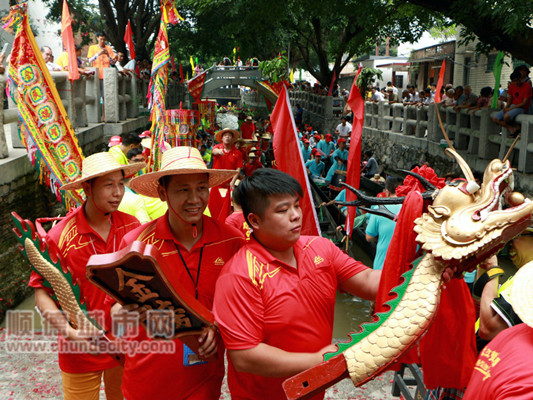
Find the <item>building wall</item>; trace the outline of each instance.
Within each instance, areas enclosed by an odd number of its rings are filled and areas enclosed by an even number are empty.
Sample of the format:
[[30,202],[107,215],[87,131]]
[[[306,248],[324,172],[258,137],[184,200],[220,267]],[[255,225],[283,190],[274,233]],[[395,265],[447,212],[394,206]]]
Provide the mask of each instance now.
[[[458,44],[456,48],[454,70],[454,86],[463,85],[470,85],[475,94],[479,94],[482,87],[489,86],[494,87],[495,82],[495,78],[491,69],[494,62],[494,58],[498,51],[491,53],[492,57],[488,60],[486,55],[476,55],[475,48],[476,42],[470,42],[467,46]],[[513,70],[513,58],[505,56],[502,70],[500,83],[504,89],[506,88]],[[467,65],[471,66],[468,69]]]

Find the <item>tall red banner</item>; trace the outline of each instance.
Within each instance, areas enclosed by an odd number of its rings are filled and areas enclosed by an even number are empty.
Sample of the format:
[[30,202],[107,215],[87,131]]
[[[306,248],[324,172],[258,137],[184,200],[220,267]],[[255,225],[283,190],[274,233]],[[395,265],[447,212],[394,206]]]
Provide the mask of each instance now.
[[439,77],[436,89],[434,100],[435,103],[440,103],[441,101],[441,91],[443,84],[444,77],[445,71],[445,60],[443,60],[441,68],[439,73]]
[[304,235],[320,235],[320,229],[318,220],[312,199],[311,190],[299,145],[297,132],[286,87],[283,86],[280,94],[270,118],[274,132],[273,139],[273,145],[274,155],[278,169],[294,177],[302,185],[304,197],[300,201],[303,216],[301,233]]
[[79,79],[79,75],[77,58],[76,53],[75,44],[72,27],[72,22],[68,7],[66,0],[64,0],[63,4],[62,13],[62,27],[61,29],[63,45],[68,55],[68,79],[72,81]]
[[[361,65],[359,68],[354,79],[348,100],[348,102],[353,114],[352,128],[347,169],[347,178],[346,183],[353,187],[358,189],[360,184],[361,145],[361,141],[364,118],[364,100],[356,83],[358,77],[361,71]],[[351,206],[348,209],[347,219],[345,225],[346,231],[350,236],[357,207]],[[346,201],[351,201],[355,200],[355,194],[347,189],[346,196]]]
[[128,21],[124,38],[125,43],[128,45],[128,49],[130,54],[130,58],[131,60],[135,60],[136,56],[133,39],[133,34],[131,26],[129,19]]
[[205,81],[207,71],[206,71],[189,81],[188,85],[188,89],[195,102],[199,102],[201,99],[201,97]]

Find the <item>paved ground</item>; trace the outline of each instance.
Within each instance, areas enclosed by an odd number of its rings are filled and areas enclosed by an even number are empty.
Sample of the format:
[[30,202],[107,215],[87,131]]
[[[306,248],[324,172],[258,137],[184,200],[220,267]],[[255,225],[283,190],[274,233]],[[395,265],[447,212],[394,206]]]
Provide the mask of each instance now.
[[[61,379],[56,354],[32,354],[8,353],[5,344],[6,337],[4,328],[0,328],[0,400],[62,399]],[[355,388],[350,380],[345,380],[327,390],[326,399],[361,399],[386,400],[393,399],[390,393],[393,373],[387,373],[366,384],[363,388]],[[222,399],[230,399],[229,391],[224,384]],[[100,399],[106,399],[102,390]]]

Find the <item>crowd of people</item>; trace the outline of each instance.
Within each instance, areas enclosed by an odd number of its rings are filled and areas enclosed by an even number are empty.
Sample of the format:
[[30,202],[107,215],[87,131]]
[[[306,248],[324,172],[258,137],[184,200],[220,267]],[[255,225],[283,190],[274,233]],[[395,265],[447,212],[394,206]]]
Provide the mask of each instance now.
[[[520,126],[514,122],[517,116],[521,114],[533,114],[532,100],[533,94],[529,68],[525,65],[519,65],[511,74],[506,88],[500,87],[497,93],[489,86],[482,88],[478,94],[474,94],[470,85],[463,86],[459,85],[455,87],[451,84],[446,84],[441,90],[441,107],[451,107],[456,111],[464,110],[469,113],[484,108],[491,108],[494,96],[498,97],[496,101],[498,112],[492,116],[493,122],[507,129],[510,137],[515,138],[520,132]],[[408,85],[400,94],[398,89],[389,81],[383,89],[376,86],[369,86],[367,93],[367,101],[376,102],[386,102],[390,104],[399,103],[418,107],[434,103],[437,86],[434,82],[426,88],[419,90],[413,85]]]

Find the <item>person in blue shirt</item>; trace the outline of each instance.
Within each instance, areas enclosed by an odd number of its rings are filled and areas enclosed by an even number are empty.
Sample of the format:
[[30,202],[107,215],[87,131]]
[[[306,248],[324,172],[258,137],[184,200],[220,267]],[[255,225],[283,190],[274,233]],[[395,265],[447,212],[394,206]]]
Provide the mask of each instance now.
[[316,151],[314,155],[314,159],[307,161],[305,164],[307,171],[310,175],[312,179],[316,179],[321,178],[323,174],[325,169],[325,165],[321,160],[321,156],[320,152]]
[[[388,248],[394,232],[396,222],[388,218],[372,214],[371,213],[367,223],[366,232],[366,240],[369,242],[377,242],[376,253],[373,264],[373,269],[382,270]],[[388,197],[396,197],[395,190],[402,182],[401,178],[394,177],[390,177],[386,180],[384,193],[385,192]],[[386,205],[385,207],[391,212],[397,215],[400,212],[401,204],[396,205]]]
[[331,182],[336,170],[347,171],[348,150],[346,148],[346,141],[344,138],[340,138],[337,142],[338,147],[331,156],[332,164],[328,171],[326,178],[326,182]]
[[335,144],[333,141],[332,135],[328,133],[325,135],[325,139],[319,141],[316,147],[322,154],[322,159],[326,166],[328,170],[331,165],[331,156],[335,148]]
[[303,146],[301,149],[303,157],[304,163],[306,163],[310,160],[311,156],[311,152],[312,150],[310,146],[309,140],[305,139],[303,141]]

